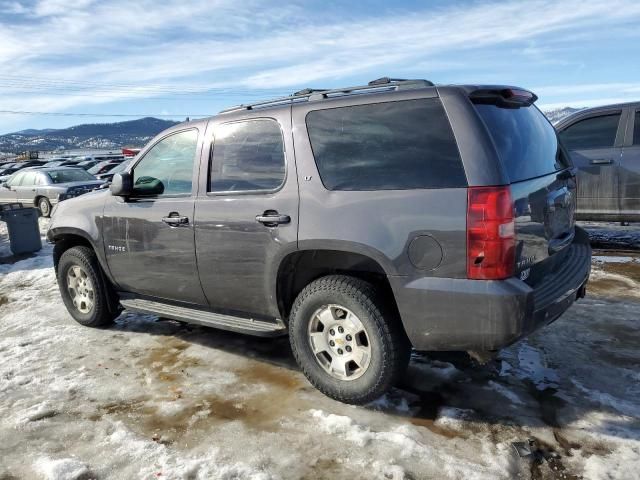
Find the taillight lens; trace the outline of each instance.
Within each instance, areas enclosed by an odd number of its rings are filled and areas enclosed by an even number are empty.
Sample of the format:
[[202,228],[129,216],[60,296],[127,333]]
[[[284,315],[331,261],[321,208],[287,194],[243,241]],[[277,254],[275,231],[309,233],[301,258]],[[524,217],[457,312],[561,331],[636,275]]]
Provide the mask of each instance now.
[[515,235],[514,208],[509,187],[505,186],[496,187],[468,187],[467,229],[467,275],[469,279],[503,279],[513,276],[515,265]]

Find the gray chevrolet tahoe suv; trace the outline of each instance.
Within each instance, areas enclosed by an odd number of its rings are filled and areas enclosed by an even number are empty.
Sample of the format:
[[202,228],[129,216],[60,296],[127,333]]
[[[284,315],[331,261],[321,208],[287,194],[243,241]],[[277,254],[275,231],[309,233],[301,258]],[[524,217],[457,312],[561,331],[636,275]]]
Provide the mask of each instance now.
[[385,392],[405,371],[412,347],[419,350],[497,351],[556,319],[584,292],[590,271],[591,252],[585,232],[574,225],[576,174],[550,123],[534,105],[535,94],[509,86],[434,86],[431,82],[381,79],[364,86],[332,90],[305,90],[286,98],[228,109],[213,118],[181,124],[158,135],[123,172],[115,175],[109,191],[93,192],[57,205],[47,236],[54,245],[54,263],[63,300],[71,315],[84,326],[102,326],[112,321],[122,308],[233,331],[264,336],[289,335],[294,356],[310,382],[328,396],[349,403],[368,402]]

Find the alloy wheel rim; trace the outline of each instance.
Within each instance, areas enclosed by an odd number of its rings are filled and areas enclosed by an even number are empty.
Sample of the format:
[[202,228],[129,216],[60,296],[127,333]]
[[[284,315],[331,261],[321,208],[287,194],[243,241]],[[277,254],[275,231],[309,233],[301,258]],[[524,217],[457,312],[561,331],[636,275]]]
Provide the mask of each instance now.
[[340,305],[334,304],[321,306],[313,315],[308,327],[308,340],[315,359],[322,369],[332,377],[341,380],[351,381],[361,377],[366,371],[369,366],[371,358],[371,347],[368,334],[360,319],[350,310]]
[[80,313],[87,314],[92,311],[95,301],[95,293],[93,283],[84,269],[80,266],[74,265],[68,270],[67,277],[67,289],[71,298],[73,305]]

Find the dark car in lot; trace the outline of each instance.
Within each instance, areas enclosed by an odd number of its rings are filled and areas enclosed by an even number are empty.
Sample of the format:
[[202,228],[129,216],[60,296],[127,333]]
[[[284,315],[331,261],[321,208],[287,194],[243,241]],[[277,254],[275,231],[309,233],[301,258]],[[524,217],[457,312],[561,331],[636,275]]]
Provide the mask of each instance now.
[[99,188],[104,182],[95,178],[82,169],[67,167],[42,167],[25,169],[16,173],[5,183],[0,188],[0,203],[6,204],[19,202],[25,205],[32,205],[38,208],[43,216],[50,216],[52,206],[63,200],[75,197]]
[[12,164],[0,170],[0,183],[4,183],[15,173],[26,168],[44,165],[47,162],[36,160],[27,160],[29,161],[17,162]]
[[87,171],[93,175],[100,175],[108,172],[114,169],[116,166],[121,164],[124,160],[110,160],[102,161],[96,164],[87,170]]
[[393,80],[384,78],[363,86],[326,90],[305,90],[288,97],[229,109],[212,118],[180,124],[159,134],[113,180],[109,190],[57,205],[48,233],[62,299],[73,318],[85,326],[105,326],[124,309],[260,336],[288,335],[294,356],[309,381],[325,394],[346,403],[367,403],[382,394],[404,373],[412,349],[493,352],[556,320],[585,290],[590,271],[591,251],[586,233],[574,224],[576,174],[551,125],[534,104],[537,97],[529,91],[509,86],[461,85],[437,86],[425,80]]
[[577,218],[583,220],[634,222],[640,221],[640,102],[604,106],[581,110],[561,120],[556,126],[561,139],[570,153],[573,164],[577,167],[578,189]]

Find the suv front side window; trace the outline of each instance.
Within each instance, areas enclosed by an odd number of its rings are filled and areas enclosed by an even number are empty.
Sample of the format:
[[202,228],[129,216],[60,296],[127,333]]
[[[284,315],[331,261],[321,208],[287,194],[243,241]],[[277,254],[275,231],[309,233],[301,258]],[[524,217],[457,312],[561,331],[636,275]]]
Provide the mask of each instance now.
[[256,119],[225,124],[221,125],[215,130],[210,172],[209,191],[218,193],[227,192],[250,191],[273,191],[277,189],[284,183],[285,175],[285,163],[283,142],[281,130],[278,123],[271,119]]
[[616,113],[597,116],[578,121],[559,133],[560,137],[567,149],[572,150],[579,150],[599,148],[612,148],[614,145],[621,113]]
[[193,165],[197,148],[198,136],[198,130],[192,129],[172,134],[162,139],[151,148],[134,168],[132,173],[133,181],[133,195],[163,196],[190,195],[192,191]]

